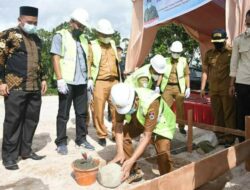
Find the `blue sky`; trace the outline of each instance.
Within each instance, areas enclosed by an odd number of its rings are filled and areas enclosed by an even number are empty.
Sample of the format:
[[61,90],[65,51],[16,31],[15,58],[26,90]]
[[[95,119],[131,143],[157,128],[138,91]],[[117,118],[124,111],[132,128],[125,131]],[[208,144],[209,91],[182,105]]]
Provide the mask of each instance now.
[[93,27],[97,21],[102,18],[108,19],[113,23],[114,29],[120,32],[122,37],[129,37],[130,33],[131,26],[132,8],[132,4],[131,0],[0,0],[0,31],[17,25],[17,20],[19,13],[19,7],[24,5],[29,6],[34,6],[39,8],[39,19],[38,28],[43,28],[49,30],[63,22],[69,20],[69,17],[73,10],[77,8],[82,8],[86,9],[89,13],[90,17],[90,23]]

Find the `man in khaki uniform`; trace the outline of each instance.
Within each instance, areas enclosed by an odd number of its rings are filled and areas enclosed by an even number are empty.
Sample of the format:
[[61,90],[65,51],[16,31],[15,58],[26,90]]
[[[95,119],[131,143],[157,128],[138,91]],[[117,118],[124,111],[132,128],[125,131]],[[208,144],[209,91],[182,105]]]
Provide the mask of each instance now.
[[[115,110],[111,102],[110,98],[110,91],[112,86],[117,83],[120,79],[120,74],[118,64],[119,60],[115,43],[111,38],[114,33],[111,23],[105,19],[99,20],[96,28],[97,34],[97,39],[91,42],[93,56],[93,60],[90,65],[91,69],[91,76],[88,80],[93,80],[94,85],[93,100],[93,118],[99,140],[98,143],[102,146],[106,146],[106,137],[108,136],[106,127],[104,124],[104,112],[105,104],[107,100],[111,110],[112,120],[112,126],[116,125],[115,124]],[[113,126],[112,129],[113,132]]]
[[[204,62],[202,66],[202,73],[201,92],[201,96],[204,97],[205,91],[204,91],[207,79],[208,79],[209,83],[209,92],[211,99],[212,108],[213,114],[215,119],[214,124],[218,126],[230,128],[235,128],[236,121],[235,118],[235,102],[234,97],[229,96],[230,77],[229,76],[230,68],[231,50],[226,48],[226,42],[227,36],[226,32],[222,29],[216,29],[212,34],[212,38],[211,42],[213,43],[215,48],[208,50],[205,56]],[[227,147],[231,145],[234,141],[234,137],[228,135],[228,136],[221,137],[218,133],[219,142]]]
[[130,75],[126,78],[125,82],[135,88],[140,87],[147,88],[153,90],[157,93],[160,93],[160,83],[162,79],[163,74],[165,73],[166,67],[166,60],[162,55],[158,54],[156,55],[150,59],[150,64],[147,64],[140,68],[136,70]]
[[[172,54],[171,58],[167,58],[166,60],[167,68],[165,73],[161,82],[161,91],[163,92],[162,96],[169,106],[170,108],[173,104],[174,100],[176,101],[176,111],[177,119],[184,119],[184,98],[188,98],[190,95],[190,80],[189,73],[190,75],[189,67],[187,63],[186,58],[182,57],[180,57],[180,55],[183,50],[182,42],[176,41],[171,44],[170,50]],[[184,128],[184,125],[179,125],[179,129],[180,133],[185,134],[186,134],[186,132]]]
[[[140,156],[145,150],[147,145],[151,142],[154,144],[157,154],[156,156],[160,175],[163,175],[171,171],[172,167],[172,162],[170,158],[170,142],[173,137],[176,128],[175,115],[165,102],[161,98],[160,94],[146,88],[135,88],[125,83],[120,83],[113,86],[111,92],[112,101],[116,108],[118,114],[116,118],[117,123],[115,129],[116,135],[117,153],[112,162],[120,162],[122,165],[122,180],[127,179],[128,184],[129,183],[140,180],[143,175],[140,169],[135,165]],[[132,138],[138,137],[141,133],[143,136],[134,152],[132,144]],[[124,119],[126,122],[124,125]]]

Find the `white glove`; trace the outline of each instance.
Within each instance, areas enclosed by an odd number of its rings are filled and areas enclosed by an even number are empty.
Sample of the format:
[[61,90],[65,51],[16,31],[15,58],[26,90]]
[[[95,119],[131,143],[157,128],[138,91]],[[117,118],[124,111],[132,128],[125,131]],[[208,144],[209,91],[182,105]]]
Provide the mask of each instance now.
[[93,99],[93,95],[91,91],[89,90],[87,90],[87,94],[88,104],[90,104],[91,103]]
[[67,93],[69,90],[67,85],[65,81],[63,80],[65,79],[59,79],[61,80],[57,80],[57,87],[58,91],[62,94],[67,94]]
[[92,92],[93,92],[94,84],[93,80],[89,79],[87,85],[87,89],[91,91]]
[[160,87],[158,86],[156,87],[155,88],[154,92],[160,94]]
[[190,96],[190,88],[187,88],[185,92],[185,98],[189,98]]

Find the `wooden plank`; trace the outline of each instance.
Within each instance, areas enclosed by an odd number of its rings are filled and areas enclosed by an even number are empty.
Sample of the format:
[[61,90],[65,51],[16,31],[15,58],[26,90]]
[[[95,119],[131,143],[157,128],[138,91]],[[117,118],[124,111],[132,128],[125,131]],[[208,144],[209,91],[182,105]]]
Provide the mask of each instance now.
[[[245,132],[241,130],[239,130],[228,128],[221,127],[213,125],[206,124],[202,123],[193,122],[193,126],[203,129],[212,131],[217,132],[219,132],[231,134],[238,136],[245,136]],[[178,123],[188,125],[187,121],[185,120],[178,119],[177,122]]]
[[[250,139],[250,116],[246,116],[245,119],[245,137],[247,139],[245,140]],[[250,155],[249,158],[246,160],[245,167],[247,171],[250,171]]]
[[189,109],[191,110],[188,110],[188,128],[187,143],[187,151],[191,153],[192,151],[193,134],[193,110]]
[[176,170],[172,172],[159,177],[152,180],[143,184],[133,188],[135,190],[192,190],[201,186],[210,181],[215,179],[229,170],[233,168],[243,162],[250,157],[250,140],[247,140],[244,142],[236,145],[227,149],[221,151],[199,161],[191,163]]

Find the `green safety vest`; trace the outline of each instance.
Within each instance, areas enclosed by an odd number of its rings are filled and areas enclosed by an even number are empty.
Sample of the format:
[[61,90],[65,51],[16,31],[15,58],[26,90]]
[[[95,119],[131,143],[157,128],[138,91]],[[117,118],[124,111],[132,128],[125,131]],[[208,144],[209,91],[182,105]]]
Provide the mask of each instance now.
[[[61,34],[62,38],[62,53],[61,51],[62,56],[60,60],[60,66],[62,77],[66,82],[72,82],[74,79],[76,64],[76,62],[77,48],[75,39],[73,38],[71,33],[67,30],[66,29],[62,29],[62,30],[56,32],[56,33]],[[88,41],[83,34],[82,34],[79,39],[82,47],[85,53],[86,57],[87,60],[88,56]],[[54,77],[55,79],[55,74]]]
[[[184,70],[187,64],[187,62],[186,58],[182,57],[179,57],[177,65],[177,76],[179,84],[180,90],[181,88],[181,93],[184,93],[185,91],[186,85],[184,73]],[[162,93],[164,91],[167,85],[168,81],[168,79],[170,75],[172,68],[171,58],[166,58],[166,61],[167,65],[165,73],[164,73],[160,88],[161,88]]]
[[[91,41],[91,42],[93,54],[93,64],[91,66],[91,75],[93,79],[94,83],[95,83],[97,77],[99,72],[99,68],[102,54],[101,47],[98,41],[99,40],[95,40]],[[115,43],[112,39],[110,42],[110,43],[113,50],[114,50],[117,61],[119,62],[119,60],[116,47]],[[119,67],[117,64],[118,69],[119,71]]]
[[[169,139],[173,139],[176,127],[176,117],[165,101],[161,98],[160,101],[159,112],[158,117],[157,124],[153,132],[154,133],[167,138]],[[143,88],[135,88],[136,92],[139,98],[139,103],[138,108],[136,114],[136,116],[140,124],[143,125],[145,124],[145,116],[147,115],[149,107],[153,101],[160,97],[160,95],[149,89]],[[125,115],[126,121],[128,124],[131,120],[131,115],[127,114]]]
[[135,71],[129,76],[127,78],[124,82],[130,85],[135,88],[141,87],[139,85],[139,79],[142,77],[147,77],[149,81],[148,82],[147,87],[144,88],[148,88],[151,89],[153,84],[152,79],[152,77],[150,71],[150,66],[152,65],[148,64],[140,68]]

